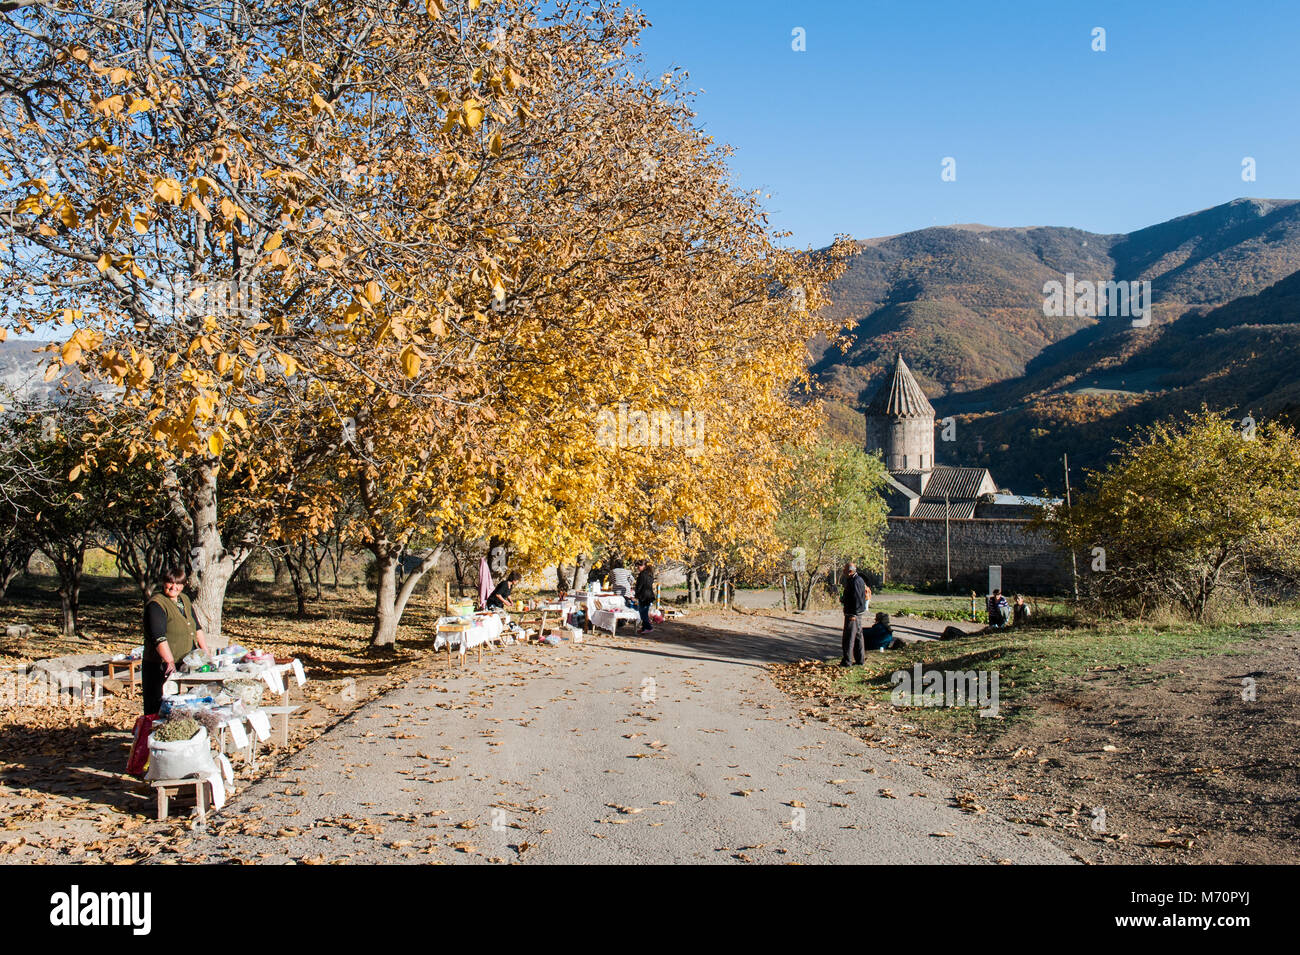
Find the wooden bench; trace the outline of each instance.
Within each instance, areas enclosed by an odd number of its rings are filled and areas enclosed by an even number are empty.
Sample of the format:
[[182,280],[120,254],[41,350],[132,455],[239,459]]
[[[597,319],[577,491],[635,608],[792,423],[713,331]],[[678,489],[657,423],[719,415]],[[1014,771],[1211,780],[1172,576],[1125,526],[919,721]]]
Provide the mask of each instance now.
[[169,799],[173,796],[179,796],[184,790],[191,790],[195,801],[196,812],[200,823],[206,823],[206,809],[210,791],[209,781],[204,778],[195,777],[183,779],[169,779],[150,781],[157,794],[157,817],[160,822],[168,817]]

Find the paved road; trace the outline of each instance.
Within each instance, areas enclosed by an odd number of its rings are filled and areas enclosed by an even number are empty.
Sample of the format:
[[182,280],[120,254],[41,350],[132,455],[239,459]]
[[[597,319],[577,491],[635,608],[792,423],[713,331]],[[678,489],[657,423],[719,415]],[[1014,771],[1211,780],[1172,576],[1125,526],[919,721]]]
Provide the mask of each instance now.
[[900,862],[1069,862],[1064,852],[994,817],[968,815],[950,806],[948,789],[922,772],[823,723],[801,721],[792,702],[773,687],[765,665],[774,660],[829,656],[838,636],[816,618],[795,621],[756,617],[748,634],[701,622],[661,626],[658,640],[602,637],[578,646],[508,648],[457,676],[437,671],[371,703],[294,757],[277,777],[243,792],[227,815],[233,822],[211,835],[211,860],[241,857],[259,861],[448,862],[515,861],[549,863]]

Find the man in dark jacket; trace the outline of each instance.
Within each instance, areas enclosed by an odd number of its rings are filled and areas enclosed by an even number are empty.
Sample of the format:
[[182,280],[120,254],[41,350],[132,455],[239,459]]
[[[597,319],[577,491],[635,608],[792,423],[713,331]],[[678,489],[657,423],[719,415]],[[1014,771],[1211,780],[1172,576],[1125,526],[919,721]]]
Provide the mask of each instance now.
[[641,560],[635,563],[638,571],[635,583],[634,594],[641,619],[641,628],[637,633],[642,634],[653,632],[649,614],[655,598],[653,566],[646,561]]
[[842,639],[842,659],[839,666],[847,667],[855,663],[861,665],[864,661],[864,653],[861,615],[866,611],[865,580],[858,574],[855,563],[848,563],[845,569],[842,603],[844,614],[844,627]]

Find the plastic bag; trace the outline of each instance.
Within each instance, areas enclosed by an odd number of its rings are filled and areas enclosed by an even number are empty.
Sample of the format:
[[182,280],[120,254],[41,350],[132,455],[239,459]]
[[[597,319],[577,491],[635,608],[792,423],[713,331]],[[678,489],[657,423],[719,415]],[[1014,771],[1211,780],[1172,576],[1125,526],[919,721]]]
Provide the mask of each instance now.
[[191,671],[196,671],[205,666],[211,666],[211,661],[203,651],[196,648],[186,655],[181,662],[182,667]]
[[138,778],[144,777],[149,760],[149,739],[151,735],[153,724],[158,721],[159,717],[155,715],[145,715],[138,718],[134,726],[133,739],[127,766],[127,773]]
[[151,781],[162,779],[181,779],[194,775],[206,776],[218,770],[212,758],[207,730],[201,727],[192,739],[175,742],[161,742],[151,735],[149,739],[149,764],[145,779]]
[[248,708],[256,708],[261,705],[263,693],[266,688],[266,684],[259,680],[247,679],[226,680],[223,687],[225,693],[240,701]]

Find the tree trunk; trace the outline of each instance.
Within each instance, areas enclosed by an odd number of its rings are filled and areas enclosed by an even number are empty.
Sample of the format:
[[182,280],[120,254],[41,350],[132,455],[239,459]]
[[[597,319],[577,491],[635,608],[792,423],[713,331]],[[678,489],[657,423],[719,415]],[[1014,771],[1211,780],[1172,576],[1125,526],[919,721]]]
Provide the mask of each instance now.
[[26,572],[27,566],[34,548],[23,547],[22,552],[15,550],[0,557],[0,599],[4,599],[9,585],[20,575]]
[[223,544],[218,523],[217,498],[218,467],[210,463],[198,467],[198,481],[192,513],[193,529],[191,568],[195,589],[194,604],[210,648],[224,647],[227,643],[221,632],[223,606],[227,587],[235,572],[249,554],[247,549],[234,552],[228,551]]
[[80,582],[84,558],[85,542],[78,547],[69,544],[68,549],[46,554],[54,564],[59,577],[58,591],[61,602],[63,635],[68,638],[74,638],[77,634]]
[[376,558],[377,585],[376,590],[376,616],[372,632],[371,646],[378,648],[393,646],[396,640],[399,623],[412,593],[424,575],[437,564],[441,554],[441,547],[425,552],[421,564],[407,575],[399,590],[397,583],[397,569],[400,563],[400,549],[380,547],[371,549]]
[[585,591],[588,585],[592,564],[592,556],[585,555],[580,557],[575,568],[573,586],[573,590],[578,591]]
[[371,647],[385,647],[394,645],[396,641],[398,619],[396,610],[397,594],[397,572],[399,561],[397,553],[382,548],[375,550],[376,590],[375,618],[372,630]]

